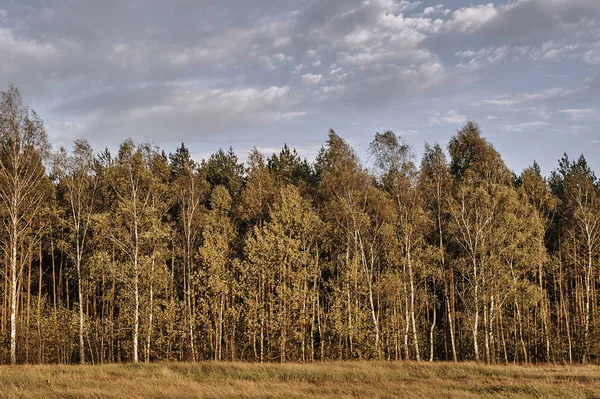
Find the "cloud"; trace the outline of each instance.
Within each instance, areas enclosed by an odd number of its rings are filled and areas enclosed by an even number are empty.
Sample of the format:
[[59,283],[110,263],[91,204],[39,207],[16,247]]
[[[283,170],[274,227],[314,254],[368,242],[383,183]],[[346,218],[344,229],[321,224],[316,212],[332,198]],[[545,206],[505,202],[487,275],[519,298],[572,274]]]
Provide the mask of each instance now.
[[588,64],[595,65],[600,65],[600,51],[593,49],[595,50],[588,50],[588,51],[584,53],[583,58],[584,62]]
[[481,49],[476,52],[469,50],[458,51],[455,55],[464,59],[471,58],[467,61],[461,62],[456,66],[472,69],[476,69],[492,64],[503,61],[507,56],[509,49],[505,46],[494,48],[485,48]]
[[[0,80],[14,82],[27,91],[45,92],[49,84],[56,80],[64,79],[69,80],[73,78],[73,71],[68,59],[81,54],[82,48],[75,42],[65,39],[54,42],[27,38],[17,35],[12,30],[5,28],[0,28],[0,57],[3,61],[0,67]],[[46,73],[40,74],[40,70]]]
[[456,56],[462,58],[470,58],[476,55],[476,54],[474,51],[470,50],[462,50],[455,53]]
[[505,125],[504,130],[515,132],[522,132],[528,130],[536,130],[540,128],[550,126],[549,122],[541,121],[531,121],[515,124]]
[[492,3],[461,8],[451,13],[452,17],[445,25],[446,29],[451,30],[456,30],[462,32],[472,33],[484,26],[492,20],[497,17],[500,12],[498,8]]
[[165,132],[174,132],[179,137],[193,140],[206,134],[229,133],[235,130],[296,118],[306,115],[305,111],[298,109],[298,99],[288,86],[281,87],[273,86],[264,89],[250,88],[195,90],[182,87],[160,87],[132,88],[123,99],[122,92],[114,90],[64,104],[57,110],[60,114],[69,115],[80,114],[79,120],[70,126],[56,126],[75,133],[83,132],[87,135],[101,134],[105,137],[123,138],[130,136],[136,139],[154,141],[161,139]]
[[501,5],[491,3],[460,8],[452,13],[450,19],[444,24],[447,30],[480,35],[498,43],[510,41],[514,44],[530,43],[580,31],[582,27],[593,26],[595,18],[600,17],[600,3],[595,0],[519,0]]
[[563,109],[558,112],[567,116],[570,120],[575,121],[595,121],[600,120],[600,114],[599,110],[595,108],[591,108],[579,109],[574,108],[572,109]]
[[580,43],[567,44],[556,42],[553,39],[542,44],[541,48],[534,50],[531,54],[532,59],[537,61],[541,60],[546,61],[560,61],[568,58],[577,56],[577,51],[585,46]]
[[[213,132],[235,144],[245,140],[268,147],[270,141],[314,131],[312,139],[341,123],[352,140],[382,126],[409,126],[429,140],[470,118],[486,121],[495,129],[547,130],[539,122],[556,124],[562,132],[576,120],[597,120],[593,110],[599,110],[600,86],[593,69],[600,64],[600,2],[596,0],[497,0],[451,2],[392,0],[338,0],[299,2],[291,0],[248,2],[244,0],[205,1],[199,8],[194,0],[177,0],[175,4],[161,0],[146,0],[142,2],[94,1],[24,0],[7,3],[0,12],[0,81],[17,83],[29,103],[42,114],[52,135],[66,141],[77,136],[92,138],[102,147],[126,136],[163,142],[175,137],[188,141],[215,140]],[[360,119],[373,121],[359,126],[346,122]]]
[[313,92],[313,96],[322,101],[329,100],[332,98],[339,98],[345,94],[347,87],[342,84],[331,85],[323,86]]
[[429,123],[432,125],[461,125],[465,123],[468,119],[466,115],[460,114],[455,110],[452,110],[444,114],[434,113],[429,119]]
[[[441,84],[446,76],[445,68],[439,57],[427,48],[425,41],[440,31],[443,21],[432,17],[410,16],[406,14],[419,6],[420,2],[382,0],[362,1],[353,0],[347,1],[334,0],[329,2],[313,2],[298,14],[294,30],[296,43],[300,42],[305,49],[306,62],[316,68],[326,68],[330,77],[338,82],[351,78],[351,82],[347,83],[347,94],[352,97],[349,101],[372,105],[377,105],[387,97],[404,95],[417,91],[426,91]],[[325,81],[324,70],[311,71],[311,75],[322,75]],[[313,82],[312,77],[307,76],[305,83]],[[319,62],[314,62],[318,56]]]
[[525,60],[529,60],[537,62],[558,62],[571,59],[572,60],[580,58],[585,62],[592,65],[600,63],[600,54],[596,49],[597,45],[592,36],[586,37],[579,37],[579,42],[571,42],[578,38],[566,35],[561,40],[549,40],[541,43],[521,44],[505,44],[498,46],[493,46],[483,47],[476,50],[470,49],[459,50],[453,54],[462,60],[457,66],[463,68],[476,69],[501,62],[521,63]]
[[30,60],[33,62],[46,62],[56,60],[59,55],[59,51],[54,45],[40,42],[33,40],[29,40],[17,37],[8,29],[4,28],[0,28],[0,53],[8,58],[9,57],[15,57]]
[[450,9],[444,8],[444,4],[438,4],[434,6],[429,6],[424,9],[422,15],[426,16],[431,15],[437,14],[446,15],[450,13],[451,11]]
[[486,99],[481,101],[475,102],[471,105],[480,106],[482,105],[515,110],[525,105],[540,104],[558,99],[565,98],[574,93],[574,90],[555,87],[536,92],[524,93],[519,93],[512,95],[499,95],[490,99]]
[[[52,89],[60,91],[59,96],[69,97],[75,92],[103,90],[108,87],[126,86],[141,81],[151,83],[185,81],[199,77],[218,78],[243,73],[245,79],[263,84],[269,79],[279,85],[294,86],[293,72],[310,73],[309,84],[320,74],[323,81],[334,63],[344,71],[335,77],[334,83],[352,77],[355,83],[350,85],[357,99],[366,103],[383,101],[374,91],[384,88],[387,96],[402,95],[435,87],[444,81],[446,70],[442,61],[424,42],[441,30],[443,13],[439,6],[428,16],[407,15],[422,5],[419,1],[359,0],[317,2],[301,5],[289,0],[250,7],[241,0],[224,0],[218,4],[209,2],[200,11],[190,0],[182,0],[178,7],[173,8],[158,0],[148,0],[142,9],[139,3],[112,2],[109,8],[90,2],[79,2],[68,5],[59,1],[49,0],[43,10],[26,0],[13,6],[10,34],[17,29],[27,30],[32,44],[49,48],[29,52],[37,56],[46,51],[58,52],[56,68],[49,62],[32,63],[41,81],[53,83]],[[80,51],[60,52],[57,44],[62,40],[75,44]],[[40,86],[33,83],[27,92],[38,91]],[[14,62],[14,70],[20,70],[22,62]],[[12,48],[28,48],[20,43]]]
[[313,74],[309,73],[307,74],[303,74],[302,76],[302,80],[304,84],[311,85],[315,85],[319,83],[322,79],[322,75],[320,74]]

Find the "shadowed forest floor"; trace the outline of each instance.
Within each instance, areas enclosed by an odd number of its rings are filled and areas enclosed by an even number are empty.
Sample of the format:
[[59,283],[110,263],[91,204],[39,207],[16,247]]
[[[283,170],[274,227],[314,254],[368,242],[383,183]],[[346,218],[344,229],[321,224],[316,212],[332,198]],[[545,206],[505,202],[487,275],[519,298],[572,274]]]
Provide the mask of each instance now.
[[313,398],[483,398],[600,398],[600,366],[483,366],[472,363],[454,364],[450,363],[374,362],[336,362],[300,364],[205,363],[117,364],[94,366],[0,366],[0,397],[5,398]]

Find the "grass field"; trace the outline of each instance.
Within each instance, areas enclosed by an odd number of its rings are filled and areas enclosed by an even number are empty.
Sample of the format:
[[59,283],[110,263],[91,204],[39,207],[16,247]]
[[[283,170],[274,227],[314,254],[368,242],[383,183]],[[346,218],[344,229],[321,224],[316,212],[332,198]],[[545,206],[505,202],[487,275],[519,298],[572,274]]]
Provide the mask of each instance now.
[[588,366],[483,366],[470,363],[453,364],[449,363],[365,362],[339,362],[304,364],[195,363],[172,363],[87,366],[0,366],[0,398],[313,398],[501,398],[600,398],[600,367]]

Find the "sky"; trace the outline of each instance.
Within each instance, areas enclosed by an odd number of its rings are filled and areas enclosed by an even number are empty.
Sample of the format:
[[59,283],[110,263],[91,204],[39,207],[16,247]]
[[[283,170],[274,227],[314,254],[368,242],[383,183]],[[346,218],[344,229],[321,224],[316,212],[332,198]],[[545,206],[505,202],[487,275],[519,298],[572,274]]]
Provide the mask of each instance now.
[[521,0],[485,2],[457,0],[435,1],[384,0],[130,0],[0,0],[0,91],[13,82],[21,91],[25,100],[43,119],[54,148],[70,148],[74,139],[86,138],[98,152],[106,147],[114,151],[125,138],[152,143],[171,153],[183,141],[199,161],[220,148],[232,147],[243,160],[254,146],[269,157],[285,143],[296,148],[301,156],[313,159],[332,128],[350,143],[368,164],[368,145],[375,133],[391,130],[411,144],[417,160],[426,142],[445,144],[468,119],[476,122],[510,167],[517,173],[536,160],[547,176],[565,151],[573,158],[584,152],[589,163],[600,175],[600,5],[600,0]]

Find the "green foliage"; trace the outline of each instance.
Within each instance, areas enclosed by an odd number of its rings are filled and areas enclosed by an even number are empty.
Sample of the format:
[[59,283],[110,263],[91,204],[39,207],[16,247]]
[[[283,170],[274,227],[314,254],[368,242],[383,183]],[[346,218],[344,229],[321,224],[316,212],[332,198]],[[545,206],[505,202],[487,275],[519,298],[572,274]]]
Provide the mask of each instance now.
[[221,149],[210,156],[209,160],[202,166],[206,171],[206,178],[208,182],[213,188],[220,185],[224,186],[229,192],[232,197],[236,196],[242,188],[243,182],[244,167],[242,163],[239,163],[238,159],[232,148],[230,147],[229,151],[225,152]]

